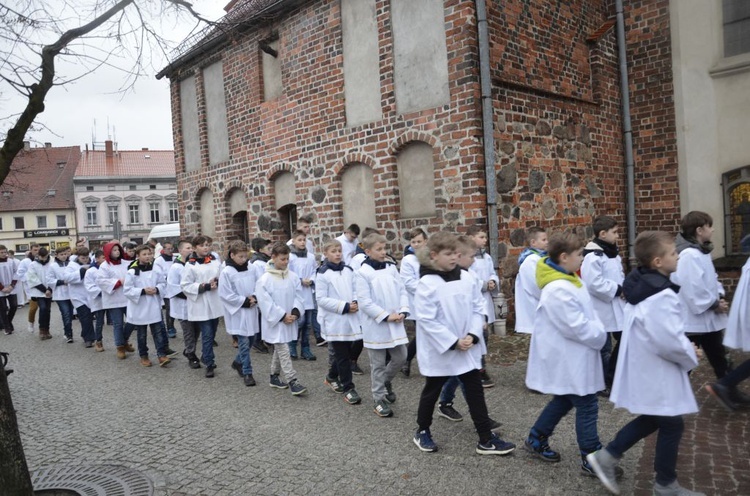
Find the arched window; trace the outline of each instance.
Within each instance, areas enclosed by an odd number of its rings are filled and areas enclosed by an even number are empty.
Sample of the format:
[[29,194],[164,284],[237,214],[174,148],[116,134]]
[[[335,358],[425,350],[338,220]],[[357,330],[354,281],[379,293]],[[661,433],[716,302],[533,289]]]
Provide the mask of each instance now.
[[248,235],[247,212],[248,208],[246,196],[243,190],[239,188],[232,190],[227,198],[230,217],[229,228],[226,238],[228,240],[238,239],[247,242],[248,240]]
[[435,216],[435,188],[433,154],[433,149],[427,142],[415,141],[406,145],[399,153],[397,159],[398,178],[401,218],[430,217]]
[[348,166],[342,174],[342,195],[344,226],[348,226],[355,223],[363,228],[368,226],[372,227],[376,226],[375,211],[374,186],[373,171],[369,166],[361,163],[355,163]]
[[200,194],[200,234],[211,237],[215,237],[216,233],[215,228],[215,209],[213,199],[213,193],[207,189]]
[[750,253],[750,165],[728,172],[723,175],[724,206],[725,218],[725,239],[727,255]]

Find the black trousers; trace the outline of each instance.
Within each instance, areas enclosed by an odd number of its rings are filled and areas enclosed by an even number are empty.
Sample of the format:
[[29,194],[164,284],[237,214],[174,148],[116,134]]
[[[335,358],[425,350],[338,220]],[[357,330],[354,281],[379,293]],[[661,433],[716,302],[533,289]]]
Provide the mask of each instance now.
[[[491,424],[484,396],[484,389],[481,383],[481,375],[479,370],[475,369],[458,376],[465,387],[465,395],[471,417],[479,437],[480,442],[485,443],[491,438]],[[443,377],[426,377],[424,387],[421,394],[418,410],[417,422],[420,430],[428,429],[431,425],[435,406],[444,384],[449,379],[448,375]]]
[[333,379],[338,379],[346,393],[355,387],[352,380],[351,359],[351,350],[353,345],[356,341],[332,341],[328,343],[333,349],[335,358],[329,369],[328,376]]
[[723,335],[722,331],[708,332],[710,333],[692,334],[688,335],[689,340],[702,348],[708,360],[714,371],[717,378],[720,379],[727,375],[728,365],[725,348],[723,344]]
[[4,330],[13,331],[14,329],[12,322],[18,306],[17,295],[13,294],[8,294],[8,295],[0,298],[0,327]]
[[363,350],[363,340],[358,340],[351,343],[350,354],[350,358],[351,362],[356,362],[360,356]]

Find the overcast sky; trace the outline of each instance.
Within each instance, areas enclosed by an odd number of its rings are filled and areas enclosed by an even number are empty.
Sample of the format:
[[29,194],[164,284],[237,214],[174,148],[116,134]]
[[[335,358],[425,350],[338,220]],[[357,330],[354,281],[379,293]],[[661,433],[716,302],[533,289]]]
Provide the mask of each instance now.
[[[169,81],[166,77],[156,81],[154,70],[149,70],[149,76],[138,79],[133,89],[125,93],[118,92],[124,80],[122,72],[106,67],[101,67],[79,80],[52,88],[47,96],[45,110],[36,120],[48,128],[29,132],[26,138],[32,140],[33,146],[49,141],[55,146],[70,146],[79,145],[83,150],[87,143],[91,145],[93,132],[98,143],[113,138],[121,150],[148,148],[155,150],[173,150]],[[194,8],[209,19],[217,19],[224,14],[223,8],[230,0],[193,0]],[[22,97],[5,88],[0,98],[0,108],[4,116],[20,111],[26,103]],[[174,22],[165,29],[174,41],[183,40],[192,26],[186,22],[174,28]],[[59,64],[58,73],[71,76],[81,73],[80,68]],[[163,68],[168,61],[157,59],[154,64],[157,69]],[[3,125],[8,128],[7,121]]]

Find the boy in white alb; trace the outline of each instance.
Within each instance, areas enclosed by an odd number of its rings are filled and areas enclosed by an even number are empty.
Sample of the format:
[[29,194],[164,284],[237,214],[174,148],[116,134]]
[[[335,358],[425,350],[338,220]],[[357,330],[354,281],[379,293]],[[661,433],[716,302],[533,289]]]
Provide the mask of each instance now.
[[200,335],[200,331],[198,327],[195,323],[188,320],[187,297],[183,291],[181,285],[182,277],[186,263],[193,251],[191,240],[181,239],[178,243],[178,254],[168,272],[165,293],[171,299],[170,310],[170,316],[179,321],[183,333],[184,345],[183,355],[188,359],[188,364],[191,369],[196,369],[200,368],[200,361],[196,355],[196,344]]
[[193,239],[192,244],[194,251],[189,257],[181,277],[181,290],[187,297],[187,306],[188,320],[196,324],[200,331],[202,342],[202,353],[201,360],[206,366],[205,378],[213,378],[216,366],[213,345],[218,325],[218,319],[223,314],[223,309],[217,289],[221,268],[221,263],[211,251],[212,247],[210,238],[200,235]]
[[[264,273],[271,254],[272,244],[270,240],[258,236],[251,241],[251,245],[253,253],[251,258],[247,264],[255,266],[259,273],[259,277]],[[258,332],[252,346],[258,353],[265,354],[269,354],[269,349],[263,338],[262,316],[260,314],[260,310],[258,310],[258,319],[259,323]]]
[[162,298],[167,280],[159,270],[154,268],[153,261],[153,251],[149,245],[141,245],[135,248],[136,260],[129,265],[124,286],[124,291],[128,300],[126,313],[128,322],[134,325],[137,336],[138,350],[141,366],[150,367],[152,363],[148,356],[147,335],[147,328],[150,327],[153,341],[156,348],[159,366],[163,367],[171,362],[167,354],[167,336],[162,323]]
[[360,403],[361,399],[356,391],[352,380],[351,353],[353,343],[362,339],[353,270],[343,262],[342,245],[337,239],[324,244],[323,249],[325,261],[318,271],[316,282],[316,298],[318,306],[318,317],[324,338],[328,341],[329,348],[333,351],[334,358],[324,382],[336,392],[344,394],[344,401],[351,405]]
[[[618,253],[617,241],[619,237],[617,222],[609,216],[598,216],[593,222],[594,239],[584,247],[584,259],[580,270],[581,278],[584,282],[591,296],[595,313],[604,326],[607,336],[607,341],[601,351],[606,387],[611,387],[615,372],[623,322],[623,311],[625,304],[622,294],[622,285],[625,277],[621,258]],[[611,339],[613,335],[618,344],[613,349]]]
[[[416,253],[426,242],[427,238],[426,232],[420,228],[414,228],[409,233],[409,244],[405,249],[404,255],[401,261],[400,272],[401,280],[407,292],[409,299],[409,308],[413,311],[409,318],[405,319],[404,323],[407,331],[415,333],[416,329],[414,317],[414,296],[419,279],[419,270],[420,266]],[[411,367],[411,362],[416,355],[417,350],[416,333],[414,339],[408,344],[406,362],[402,368],[402,372],[406,377],[410,377]]]
[[[495,270],[492,258],[486,251],[488,239],[487,231],[485,226],[477,225],[471,225],[467,231],[467,236],[471,237],[478,247],[475,257],[475,263],[471,266],[470,270],[474,276],[482,282],[482,293],[485,303],[485,314],[486,322],[484,327],[483,336],[486,342],[488,338],[488,326],[492,326],[495,321],[495,311],[493,297],[499,293],[499,278]],[[483,356],[480,372],[482,377],[482,386],[486,388],[491,388],[495,384],[486,371],[485,364],[485,357]]]
[[25,275],[27,283],[29,287],[29,295],[33,301],[38,305],[39,315],[39,334],[40,340],[48,340],[52,338],[49,331],[52,296],[52,289],[47,286],[47,278],[50,268],[50,256],[48,250],[43,247],[38,250],[36,258],[29,266]]
[[15,289],[17,282],[15,275],[16,271],[13,259],[9,258],[7,247],[0,244],[0,326],[6,335],[11,335],[14,331],[12,320],[15,315],[17,306],[17,296],[12,294]]
[[[298,334],[297,322],[304,309],[302,288],[299,277],[288,269],[290,250],[288,246],[282,243],[275,243],[271,251],[271,259],[266,267],[266,272],[261,277],[256,286],[256,295],[263,321],[264,337],[267,342],[273,345],[273,351],[269,386],[278,389],[290,389],[292,394],[296,396],[304,394],[308,391],[299,381],[290,356],[288,343]],[[286,382],[282,381],[279,375],[283,370]]]
[[99,268],[105,261],[103,250],[95,250],[93,258],[93,262],[86,271],[83,282],[88,298],[88,303],[92,316],[92,320],[95,321],[94,328],[94,343],[95,351],[100,352],[104,351],[102,340],[103,327],[106,316],[102,306],[102,293],[97,283],[97,276]]
[[553,396],[530,430],[525,446],[528,451],[547,462],[560,462],[560,454],[549,447],[548,439],[562,418],[572,409],[576,410],[576,435],[581,457],[582,474],[594,476],[585,456],[601,448],[597,430],[598,410],[597,392],[604,389],[604,381],[600,351],[606,340],[606,332],[593,310],[590,296],[584,284],[576,274],[582,262],[583,243],[574,233],[551,235],[548,245],[548,256],[539,260],[536,274],[537,282],[541,289],[540,302],[535,315],[535,327],[532,335],[525,383],[529,389]]
[[343,262],[348,265],[355,252],[358,245],[358,237],[360,234],[360,227],[356,224],[351,224],[346,229],[343,234],[335,239],[341,243]]
[[539,302],[541,291],[536,281],[536,270],[539,259],[547,255],[546,251],[548,242],[547,234],[541,227],[532,227],[527,230],[526,236],[528,247],[522,251],[518,258],[519,270],[515,282],[515,300],[516,320],[515,333],[532,334],[534,327],[534,315]]
[[430,427],[432,423],[433,411],[444,384],[450,377],[457,376],[464,385],[466,398],[479,440],[475,450],[479,454],[507,455],[515,449],[515,445],[504,441],[492,432],[481,380],[480,368],[484,345],[481,335],[485,321],[484,304],[479,283],[473,276],[457,265],[458,239],[448,232],[439,232],[428,240],[426,248],[419,252],[420,270],[420,279],[415,296],[417,330],[419,345],[417,351],[421,374],[425,377],[425,384],[420,397],[417,419],[418,428],[413,440],[419,449],[426,452],[436,452],[438,448],[431,436]]
[[248,264],[248,248],[245,242],[238,240],[230,242],[225,266],[222,270],[219,282],[219,295],[223,303],[225,328],[230,335],[238,337],[238,353],[230,366],[243,378],[245,386],[255,386],[256,382],[253,376],[250,349],[259,329],[257,299],[255,295],[257,282],[262,274],[256,265]]
[[134,352],[135,348],[128,342],[133,330],[133,324],[124,322],[128,300],[124,293],[123,288],[128,268],[127,264],[122,257],[124,248],[116,241],[111,241],[104,245],[103,249],[105,262],[99,266],[97,274],[97,283],[102,293],[102,308],[108,311],[112,321],[114,333],[114,340],[117,351],[116,355],[118,359],[125,359],[127,356],[126,352]]
[[681,288],[670,282],[669,275],[675,271],[678,263],[678,256],[672,236],[663,232],[649,231],[640,234],[636,240],[634,248],[639,267],[629,274],[623,284],[623,293],[627,301],[619,360],[610,397],[616,408],[624,408],[638,416],[621,429],[605,448],[588,455],[587,459],[601,481],[613,494],[619,494],[616,472],[620,458],[635,444],[658,430],[654,467],[656,474],[653,494],[657,496],[703,496],[679,486],[676,471],[679,444],[684,428],[683,415],[699,412],[687,372],[699,365],[694,348],[685,335],[684,309],[677,294]]
[[89,262],[89,249],[84,246],[76,249],[75,259],[68,264],[65,274],[65,277],[68,284],[70,299],[78,317],[79,322],[81,326],[81,337],[86,348],[92,348],[96,339],[92,313],[90,307],[89,294],[85,285],[85,275],[90,267]]
[[29,300],[28,323],[28,331],[33,333],[38,306],[37,302],[31,299],[29,286],[26,279],[26,274],[30,265],[35,259],[41,246],[35,242],[30,245],[30,250],[24,259],[20,261],[17,267],[14,279],[23,283],[24,289],[26,296]]
[[64,338],[67,343],[73,343],[72,318],[73,320],[73,305],[71,301],[66,274],[70,249],[66,247],[57,251],[55,257],[50,262],[50,266],[47,275],[47,287],[52,289],[52,301],[56,302],[60,311],[62,319],[64,331]]
[[[174,245],[169,241],[165,241],[162,246],[161,253],[156,253],[155,256],[154,265],[157,270],[166,277],[168,275],[169,271],[174,262]],[[176,337],[176,330],[174,324],[174,319],[170,314],[170,298],[163,295],[165,317],[164,322],[166,326],[167,333],[169,338],[173,338]]]
[[320,343],[320,327],[317,320],[314,290],[317,265],[314,254],[306,248],[306,235],[303,231],[299,230],[293,233],[289,266],[289,270],[297,275],[301,280],[304,308],[304,312],[298,321],[299,337],[289,343],[291,359],[297,359],[297,341],[299,340],[301,346],[300,355],[303,359],[312,361],[317,359],[311,351],[310,347],[308,327],[312,327],[316,337],[316,341]]
[[[364,239],[363,244],[367,257],[355,277],[355,287],[359,308],[363,314],[361,320],[364,346],[368,351],[371,367],[372,396],[374,401],[374,412],[381,417],[391,417],[393,413],[390,405],[396,401],[396,395],[393,391],[391,382],[405,362],[407,352],[406,347],[408,340],[403,322],[409,313],[408,296],[394,264],[386,261],[386,238],[379,234],[371,234]],[[386,363],[386,354],[390,354],[390,362]]]

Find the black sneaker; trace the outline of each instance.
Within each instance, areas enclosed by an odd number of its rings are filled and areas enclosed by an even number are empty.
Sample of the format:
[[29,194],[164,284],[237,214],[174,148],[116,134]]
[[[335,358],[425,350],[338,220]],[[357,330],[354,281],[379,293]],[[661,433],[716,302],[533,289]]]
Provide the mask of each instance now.
[[188,363],[190,368],[193,369],[197,369],[201,368],[200,362],[195,353],[191,353],[186,355],[189,361]]
[[481,376],[481,384],[483,388],[491,388],[495,386],[495,384],[486,371],[486,370],[482,369],[480,372]]
[[180,353],[176,351],[171,349],[172,348],[167,347],[166,353],[166,357],[167,356],[171,358],[177,357],[179,354]]
[[351,368],[352,372],[352,374],[357,375],[363,375],[364,373],[362,369],[358,366],[357,362],[352,362]]
[[730,389],[718,383],[714,383],[704,386],[710,395],[718,401],[720,405],[730,412],[736,410],[737,406],[732,399]]
[[387,394],[385,395],[385,399],[387,402],[392,404],[396,402],[397,398],[397,397],[394,391],[393,391],[391,382],[387,381],[384,384],[387,391]]
[[289,387],[287,383],[283,382],[280,378],[278,374],[270,375],[270,379],[269,386],[273,388],[281,389],[285,389]]
[[739,389],[735,386],[736,387],[729,388],[729,396],[734,404],[738,406],[745,406],[750,405],[750,396]]
[[388,402],[384,400],[380,400],[375,403],[374,408],[374,412],[380,417],[391,417],[393,414]]
[[206,368],[205,377],[207,378],[211,378],[215,377],[214,371],[215,367],[215,365],[207,365]]
[[320,347],[325,345],[327,344],[327,340],[325,338],[321,337],[316,337],[316,346]]
[[525,449],[536,457],[544,461],[554,463],[559,462],[561,458],[559,453],[551,449],[548,443],[548,436],[540,435],[533,429],[532,430],[524,443]]
[[292,394],[292,395],[297,396],[307,393],[307,389],[296,379],[295,379],[289,382],[289,388]]
[[476,453],[483,455],[507,455],[513,452],[516,447],[513,443],[504,441],[495,434],[492,433],[490,440],[485,443],[478,443],[476,447]]
[[72,336],[67,336],[65,337],[66,343],[70,344],[74,343],[74,340]]
[[413,438],[414,443],[421,451],[426,452],[438,452],[438,447],[433,440],[429,428],[424,430],[418,430],[415,434]]
[[344,393],[344,389],[340,382],[327,376],[326,376],[324,380],[324,384],[332,389],[335,393],[340,393],[338,394]]
[[402,374],[406,377],[410,377],[411,367],[411,361],[406,361],[402,367],[401,370]]
[[351,390],[345,393],[343,398],[345,402],[351,405],[359,404],[361,402],[361,398],[356,391],[357,390],[352,389]]
[[262,341],[257,341],[253,343],[253,349],[257,352],[263,354],[269,354],[269,350],[266,344]]
[[310,361],[316,361],[317,357],[308,349],[302,349],[301,353],[301,357],[305,360]]
[[462,421],[463,417],[458,411],[453,408],[453,403],[440,403],[438,407],[438,415],[451,421],[455,422]]
[[252,374],[249,374],[244,376],[244,384],[249,387],[251,386],[255,386],[256,382]]
[[236,361],[232,361],[231,368],[235,370],[241,378],[244,376],[242,369],[242,364]]

